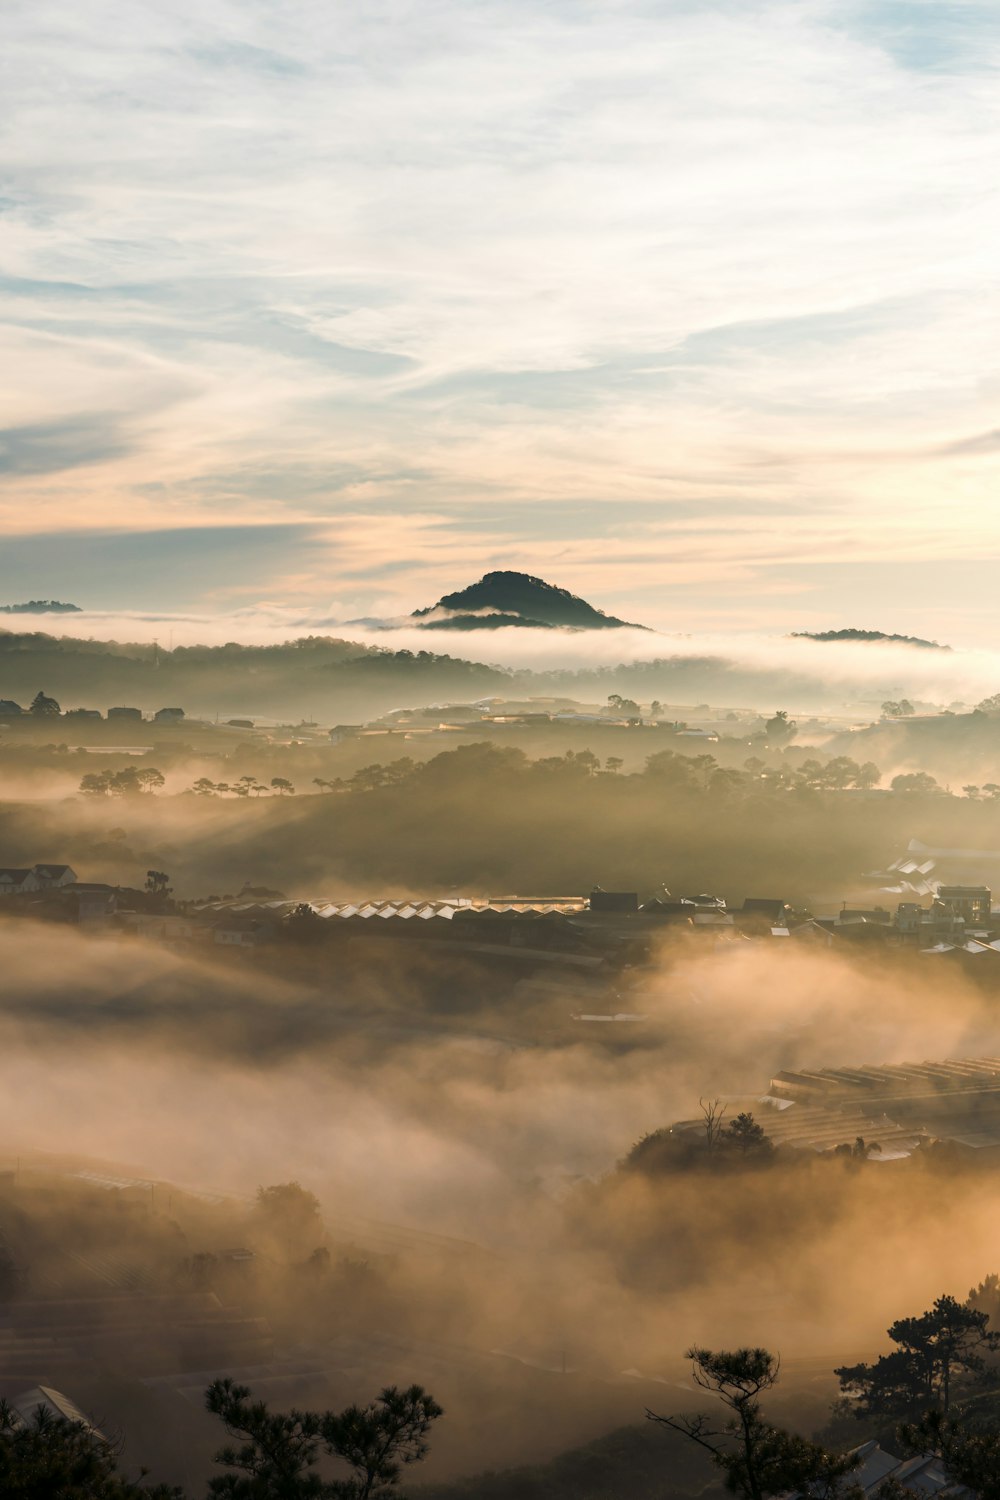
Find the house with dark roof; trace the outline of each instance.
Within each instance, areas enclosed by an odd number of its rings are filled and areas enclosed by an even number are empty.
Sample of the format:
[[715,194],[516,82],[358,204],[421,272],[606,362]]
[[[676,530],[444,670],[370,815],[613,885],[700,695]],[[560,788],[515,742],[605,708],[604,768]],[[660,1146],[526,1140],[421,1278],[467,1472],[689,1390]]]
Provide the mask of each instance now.
[[37,864],[30,868],[0,867],[0,896],[25,895],[61,888],[75,883],[77,877],[72,868],[64,864]]
[[[870,1440],[853,1451],[859,1466],[841,1482],[837,1493],[848,1493],[853,1489],[859,1490],[867,1499],[876,1500],[886,1482],[891,1479],[902,1493],[926,1500],[938,1496],[943,1500],[976,1500],[976,1492],[950,1478],[940,1458],[932,1454],[923,1454],[902,1460],[883,1449],[877,1440]],[[810,1486],[805,1489],[786,1492],[780,1500],[815,1500],[816,1489]]]

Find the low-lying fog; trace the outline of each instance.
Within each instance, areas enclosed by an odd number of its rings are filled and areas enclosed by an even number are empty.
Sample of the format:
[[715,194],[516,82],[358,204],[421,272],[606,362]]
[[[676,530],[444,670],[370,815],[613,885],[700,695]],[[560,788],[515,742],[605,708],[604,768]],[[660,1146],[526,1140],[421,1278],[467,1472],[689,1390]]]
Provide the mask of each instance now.
[[699,1098],[763,1092],[779,1067],[932,1059],[1000,1053],[994,1002],[929,964],[923,979],[881,967],[879,961],[755,948],[731,953],[671,951],[628,1000],[649,1019],[636,1032],[547,1041],[573,1008],[573,992],[539,1002],[536,1038],[510,1039],[501,1002],[488,1025],[428,1028],[401,953],[362,1005],[341,1012],[337,975],[318,988],[283,983],[243,968],[223,971],[144,946],[3,927],[0,937],[4,982],[0,1029],[5,1085],[0,1101],[0,1134],[7,1152],[79,1152],[188,1187],[251,1195],[259,1184],[299,1179],[331,1214],[363,1215],[479,1242],[495,1253],[486,1282],[470,1271],[453,1289],[465,1339],[477,1341],[477,1319],[505,1320],[510,1339],[554,1346],[567,1335],[611,1369],[659,1369],[690,1341],[757,1340],[793,1352],[869,1349],[890,1320],[947,1290],[961,1293],[998,1264],[1000,1192],[991,1174],[937,1174],[889,1163],[847,1176],[834,1162],[722,1181],[688,1173],[661,1185],[615,1173],[616,1163],[642,1134],[697,1112]]
[[[798,711],[817,709],[851,700],[906,696],[945,705],[956,701],[974,704],[1000,687],[1000,653],[991,649],[929,650],[891,643],[819,642],[786,634],[738,633],[685,634],[625,629],[578,632],[508,628],[485,631],[428,630],[405,626],[381,630],[348,623],[337,613],[309,613],[276,606],[263,606],[226,615],[182,615],[86,612],[63,616],[5,617],[4,627],[11,630],[42,630],[52,634],[148,643],[156,639],[162,647],[224,644],[236,639],[245,644],[276,645],[305,635],[327,635],[385,649],[432,652],[516,669],[573,670],[666,658],[712,658],[749,672],[787,673]],[[845,621],[869,628],[893,629],[890,622]],[[712,683],[712,702],[718,698],[718,684]]]

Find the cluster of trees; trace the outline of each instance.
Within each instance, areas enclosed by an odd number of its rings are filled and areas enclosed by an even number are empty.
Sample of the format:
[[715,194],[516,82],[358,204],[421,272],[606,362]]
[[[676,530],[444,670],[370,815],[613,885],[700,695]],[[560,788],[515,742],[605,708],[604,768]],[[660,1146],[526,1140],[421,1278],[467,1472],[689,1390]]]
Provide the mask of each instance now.
[[[983,1405],[984,1393],[996,1380],[1000,1333],[990,1330],[986,1303],[996,1311],[1000,1301],[1000,1279],[991,1275],[963,1302],[944,1294],[923,1314],[900,1319],[887,1330],[895,1348],[875,1362],[837,1369],[842,1395],[838,1410],[882,1431],[888,1418],[896,1420],[895,1445],[903,1456],[936,1454],[954,1484],[969,1486],[983,1500],[1000,1500],[1000,1421]],[[788,1493],[805,1492],[819,1500],[864,1500],[864,1490],[851,1479],[859,1463],[856,1451],[837,1452],[769,1423],[762,1410],[761,1399],[778,1381],[780,1361],[763,1347],[716,1351],[695,1347],[688,1351],[695,1383],[718,1399],[724,1414],[721,1423],[709,1413],[674,1416],[647,1411],[646,1417],[675,1431],[706,1450],[725,1477],[726,1488],[744,1500],[761,1500]],[[890,1478],[879,1491],[879,1500],[901,1500],[909,1493]]]
[[162,772],[152,767],[143,768],[130,766],[118,771],[107,769],[85,774],[80,781],[79,790],[85,795],[99,797],[119,797],[154,793],[164,786],[165,778]]
[[1000,800],[1000,784],[989,782],[981,786],[973,784],[963,786],[962,790],[965,796],[974,801],[995,801]]
[[[657,786],[720,797],[765,791],[836,792],[877,788],[883,775],[877,764],[841,755],[824,762],[810,757],[797,766],[770,766],[755,755],[745,761],[742,769],[720,765],[712,754],[685,755],[668,749],[647,756],[641,778]],[[348,779],[313,778],[313,784],[326,793],[370,792],[387,787],[418,784],[430,771],[450,757],[480,758],[485,772],[555,777],[567,781],[620,775],[624,761],[611,755],[603,761],[589,749],[531,760],[522,750],[485,743],[465,746],[419,764],[409,757],[362,767]],[[931,774],[922,771],[895,775],[889,784],[894,793],[943,796],[948,794]],[[967,796],[1000,800],[1000,784],[962,788]],[[216,789],[237,791],[235,786]]]
[[[350,1406],[343,1411],[271,1413],[264,1402],[251,1403],[249,1389],[224,1378],[211,1383],[206,1394],[207,1409],[219,1417],[236,1445],[225,1446],[215,1460],[235,1472],[211,1479],[208,1495],[224,1500],[373,1500],[394,1490],[405,1466],[424,1459],[428,1450],[427,1436],[434,1422],[444,1413],[436,1401],[418,1384],[404,1390],[387,1386],[368,1407]],[[326,1481],[315,1471],[320,1454],[345,1461],[353,1471],[350,1479]]]
[[892,791],[899,794],[918,795],[947,795],[933,776],[926,772],[916,772],[914,773],[901,773],[893,777],[890,784]]
[[[889,719],[906,718],[915,715],[917,711],[913,704],[908,700],[904,698],[898,701],[887,701],[880,705],[883,717]],[[974,712],[987,715],[994,714],[1000,714],[1000,693],[996,693],[982,700],[975,707]],[[952,710],[945,710],[946,714]]]
[[[709,796],[714,800],[784,792],[824,793],[874,789],[883,775],[876,764],[841,755],[825,761],[810,757],[797,766],[771,765],[754,755],[744,761],[742,769],[722,765],[709,753],[689,755],[663,749],[647,757],[643,771],[633,775],[655,788]],[[418,787],[434,778],[448,766],[464,772],[475,768],[489,776],[525,776],[557,780],[566,785],[592,779],[622,776],[624,760],[614,755],[602,760],[589,749],[531,759],[520,749],[484,742],[460,747],[419,764],[409,756],[361,767],[349,778],[312,777],[312,784],[323,794],[368,793],[395,787]],[[130,766],[116,772],[107,768],[83,775],[78,788],[84,795],[114,797],[156,792],[165,785],[165,777],[158,768]],[[258,798],[263,795],[293,796],[297,788],[288,777],[275,776],[266,781],[245,773],[230,782],[200,776],[188,790],[200,797]],[[916,796],[947,796],[947,791],[926,771],[896,774],[889,783],[894,793]],[[1000,801],[1000,783],[963,786],[964,795],[976,801]]]
[[[808,759],[797,769],[772,769],[755,756],[746,761],[743,770],[722,766],[708,753],[689,756],[665,749],[647,757],[642,775],[655,785],[715,795],[729,791],[748,791],[762,786],[777,790],[824,790],[869,789],[878,784],[882,774],[872,762],[861,764],[844,755],[824,763]],[[589,749],[530,760],[521,750],[484,744],[480,746],[464,746],[454,754],[470,759],[475,752],[492,752],[493,770],[580,781],[603,775],[619,776],[624,763],[620,756],[602,760]],[[390,786],[418,781],[442,756],[420,766],[407,756],[387,765],[377,764],[363,767],[347,780],[313,780],[325,792],[367,792]]]
[[256,1217],[265,1234],[285,1247],[315,1243],[322,1235],[321,1207],[317,1196],[294,1181],[259,1187],[256,1194],[255,1207]]
[[[641,777],[655,786],[718,796],[759,791],[844,791],[852,788],[866,790],[878,785],[882,772],[871,762],[860,763],[842,755],[825,762],[809,758],[796,769],[788,767],[772,768],[755,756],[747,759],[742,770],[721,765],[711,754],[686,755],[663,749],[647,757]],[[432,780],[449,765],[460,771],[477,764],[485,776],[526,775],[572,783],[599,777],[620,777],[624,764],[622,757],[608,756],[603,761],[589,749],[530,759],[521,749],[485,743],[465,745],[420,764],[407,755],[386,764],[376,763],[359,768],[350,778],[313,778],[313,784],[324,794],[368,793],[387,788],[418,785]],[[232,783],[217,783],[206,777],[199,778],[190,789],[200,796],[231,795],[242,797],[262,795],[269,787],[251,774],[242,776]],[[901,790],[938,789],[935,780],[920,773],[915,777],[897,777]],[[288,779],[276,777],[270,780],[270,789],[281,794],[291,794],[296,789]]]
[[[638,702],[633,699],[624,697],[616,692],[608,696],[606,713],[615,717],[621,716],[634,720],[639,720],[643,714]],[[650,715],[655,718],[662,710],[662,706],[658,701],[654,701],[650,708]]]
[[841,1367],[834,1372],[856,1418],[881,1417],[911,1418],[930,1408],[939,1408],[947,1417],[956,1398],[970,1395],[987,1369],[987,1356],[1000,1348],[1000,1334],[989,1329],[990,1313],[971,1300],[984,1292],[982,1287],[972,1292],[965,1304],[948,1295],[940,1296],[929,1310],[919,1316],[896,1320],[887,1331],[896,1348],[873,1363]]
[[[428,1433],[443,1410],[421,1386],[386,1387],[369,1406],[352,1405],[341,1411],[272,1413],[264,1402],[252,1402],[250,1389],[227,1378],[214,1380],[206,1392],[206,1408],[221,1421],[231,1441],[218,1452],[215,1461],[230,1472],[210,1478],[207,1494],[213,1500],[376,1500],[395,1489],[405,1467],[422,1459],[428,1451]],[[67,1500],[184,1500],[183,1492],[175,1486],[147,1483],[145,1473],[134,1483],[119,1472],[117,1448],[87,1425],[55,1417],[41,1408],[31,1424],[24,1423],[4,1401],[0,1401],[0,1491],[7,1500],[41,1500],[45,1497],[63,1497]],[[322,1458],[339,1459],[350,1470],[348,1478],[329,1480],[316,1468]]]
[[774,1158],[774,1143],[750,1112],[741,1112],[727,1122],[725,1105],[718,1099],[699,1102],[702,1116],[702,1130],[678,1132],[665,1128],[648,1133],[637,1142],[621,1164],[623,1170],[655,1175],[662,1172],[693,1167],[725,1169],[767,1164]]
[[778,747],[788,744],[796,736],[798,727],[796,721],[790,720],[786,710],[778,710],[764,725],[764,736],[768,745]]
[[[893,792],[902,794],[943,797],[950,795],[948,789],[941,786],[935,777],[925,771],[907,773],[900,773],[892,778],[890,785]],[[990,782],[982,785],[970,784],[962,787],[962,794],[973,801],[1000,801],[1000,784]]]
[[268,792],[281,796],[295,794],[295,787],[289,779],[281,777],[272,777],[269,783],[264,783],[253,774],[244,774],[232,783],[214,782],[209,777],[202,777],[195,781],[190,790],[200,797],[207,797],[233,795],[239,798],[257,797]]
[[881,779],[881,770],[872,762],[859,763],[850,757],[841,755],[824,762],[812,758],[805,760],[795,769],[783,768],[771,769],[757,757],[752,757],[743,764],[749,776],[771,782],[780,787],[821,791],[840,791],[850,789],[869,790],[877,786]]
[[707,1451],[724,1477],[727,1489],[744,1500],[761,1500],[805,1489],[818,1500],[863,1500],[863,1492],[844,1487],[844,1481],[859,1464],[853,1454],[836,1455],[814,1442],[770,1424],[762,1412],[761,1397],[778,1382],[780,1360],[762,1347],[715,1352],[695,1346],[688,1351],[695,1383],[718,1399],[725,1414],[721,1424],[709,1414],[665,1415],[646,1410],[646,1418],[679,1433]]
[[[748,1111],[743,1111],[727,1121],[727,1106],[718,1098],[711,1100],[700,1099],[701,1128],[676,1131],[668,1127],[649,1132],[638,1141],[619,1164],[619,1171],[635,1171],[653,1177],[672,1172],[694,1170],[734,1171],[782,1163],[800,1166],[814,1160],[795,1151],[780,1153],[763,1125]],[[845,1141],[823,1155],[835,1160],[857,1163],[879,1158],[882,1152],[881,1144],[858,1135],[852,1142]],[[998,1289],[997,1303],[1000,1310],[1000,1293]]]
[[28,710],[31,715],[42,718],[56,717],[62,713],[60,703],[53,697],[48,696],[40,690],[35,696]]
[[[613,718],[623,717],[633,722],[640,722],[645,715],[638,700],[615,693],[607,696],[607,708],[603,711]],[[655,698],[649,703],[648,718],[658,720],[665,710],[664,703]],[[708,713],[709,705],[699,705]],[[730,714],[729,719],[735,719],[736,715]]]
[[[872,790],[880,785],[882,774],[877,764],[840,754],[825,761],[812,756],[795,765],[749,756],[740,767],[723,765],[710,753],[687,754],[663,749],[647,757],[643,770],[626,778],[652,787],[732,801],[779,793],[832,793]],[[567,786],[591,779],[623,778],[624,760],[619,755],[601,758],[588,749],[530,759],[521,749],[484,742],[463,746],[418,764],[408,755],[387,763],[362,766],[349,777],[312,777],[312,785],[322,794],[368,793],[395,787],[420,787],[447,765],[466,772],[477,768],[490,777],[528,776],[556,780]],[[84,774],[79,783],[79,792],[92,797],[118,797],[159,791],[166,784],[163,772],[155,767],[129,766],[117,771],[108,768]],[[297,788],[290,778],[276,775],[267,780],[246,772],[230,781],[201,776],[188,789],[199,797],[247,799],[268,795],[291,796]],[[952,795],[930,772],[916,771],[893,775],[889,786],[894,793],[911,797],[942,798]],[[960,792],[974,802],[1000,801],[1000,782],[963,785]]]

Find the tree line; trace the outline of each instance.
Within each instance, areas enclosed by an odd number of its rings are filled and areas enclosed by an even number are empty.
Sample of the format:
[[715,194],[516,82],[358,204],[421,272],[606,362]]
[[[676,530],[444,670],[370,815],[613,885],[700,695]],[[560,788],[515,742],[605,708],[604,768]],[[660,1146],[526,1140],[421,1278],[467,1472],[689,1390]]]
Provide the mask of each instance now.
[[[647,756],[642,772],[624,773],[624,759],[613,755],[602,759],[589,749],[533,759],[520,749],[485,741],[461,746],[420,763],[408,756],[361,767],[349,777],[312,777],[312,784],[320,794],[365,794],[389,788],[417,789],[449,772],[507,778],[547,779],[566,786],[594,780],[619,779],[684,793],[703,794],[715,800],[756,797],[763,794],[871,791],[880,785],[882,774],[877,764],[842,755],[828,759],[808,758],[795,767],[769,764],[757,756],[749,756],[740,768],[722,765],[708,752],[691,755],[665,749]],[[159,769],[128,767],[118,772],[107,768],[82,776],[78,790],[86,796],[118,797],[160,791],[166,779]],[[247,772],[231,781],[198,777],[187,790],[200,798],[230,797],[247,800],[267,796],[295,796],[297,788],[290,778],[275,776],[267,780]],[[928,772],[897,773],[890,781],[890,790],[899,795],[944,797],[951,794]],[[1000,783],[963,786],[962,793],[971,800],[1000,801]]]
[[[485,777],[527,777],[569,785],[604,779],[641,780],[653,786],[719,797],[731,794],[749,795],[764,792],[837,792],[851,790],[870,790],[880,784],[881,772],[873,762],[860,763],[847,756],[805,760],[798,768],[769,766],[756,756],[748,758],[741,769],[723,766],[708,752],[690,756],[666,749],[647,756],[643,771],[623,774],[624,759],[611,755],[602,760],[589,749],[531,759],[524,751],[486,741],[457,747],[421,763],[406,755],[389,762],[365,765],[346,778],[312,777],[312,784],[322,794],[365,794],[388,788],[418,788],[453,770],[457,774],[481,773]],[[288,778],[274,777],[267,783],[250,773],[229,782],[218,782],[200,776],[188,789],[199,797],[230,796],[253,799],[263,794],[294,795],[296,788]],[[938,788],[936,781],[922,772],[893,778],[894,791],[926,791]]]
[[[611,778],[643,782],[646,786],[708,796],[715,800],[781,793],[833,793],[874,790],[881,784],[882,772],[875,763],[841,755],[825,761],[809,757],[796,767],[771,765],[756,756],[747,757],[741,768],[723,766],[709,752],[690,755],[664,749],[648,756],[642,771],[624,774],[624,759],[613,755],[602,759],[589,749],[533,759],[520,749],[485,741],[458,747],[420,763],[408,756],[360,767],[349,777],[313,777],[311,783],[320,794],[364,794],[392,788],[416,789],[443,771],[491,776],[546,778],[564,785]],[[231,781],[215,781],[205,775],[195,780],[187,790],[200,798],[229,797],[240,799],[296,795],[297,788],[290,778],[277,776],[266,780],[248,772]],[[164,777],[157,769],[115,771],[105,770],[82,777],[79,790],[87,795],[117,796],[162,789]],[[897,795],[943,797],[953,795],[926,771],[899,773],[890,780],[890,790]],[[974,801],[1000,801],[1000,783],[962,786],[962,794]]]
[[[1000,1279],[991,1274],[963,1302],[944,1294],[924,1313],[896,1320],[886,1332],[895,1348],[875,1361],[836,1369],[841,1393],[834,1412],[877,1428],[882,1442],[887,1420],[891,1425],[891,1439],[901,1458],[932,1454],[941,1460],[951,1484],[969,1486],[981,1500],[1000,1500],[1000,1419],[996,1405],[1000,1390],[1000,1333],[989,1328],[991,1312],[1000,1310]],[[763,1413],[761,1400],[778,1382],[781,1360],[763,1347],[713,1351],[695,1345],[687,1351],[695,1385],[715,1398],[723,1417],[708,1413],[669,1415],[646,1410],[647,1418],[678,1433],[707,1452],[731,1492],[745,1500],[806,1496],[816,1500],[864,1500],[866,1491],[852,1479],[861,1464],[857,1448],[833,1448],[773,1425]],[[878,1500],[903,1500],[911,1493],[890,1476],[876,1492]]]
[[120,797],[154,793],[165,785],[164,774],[154,767],[142,768],[130,766],[118,771],[108,769],[87,773],[81,779],[79,789],[82,794],[93,797]]
[[257,797],[268,793],[282,796],[295,794],[295,788],[290,779],[276,776],[266,783],[251,774],[245,774],[230,783],[224,782],[214,782],[208,777],[198,778],[189,789],[198,797],[210,797],[231,795],[241,798]]

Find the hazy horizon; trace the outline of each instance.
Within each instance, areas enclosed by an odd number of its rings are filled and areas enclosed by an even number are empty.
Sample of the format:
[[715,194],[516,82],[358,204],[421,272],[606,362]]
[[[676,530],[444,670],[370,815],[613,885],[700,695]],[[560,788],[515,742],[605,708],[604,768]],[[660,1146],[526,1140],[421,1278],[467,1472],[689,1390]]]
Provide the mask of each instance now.
[[[435,604],[437,596],[412,591],[370,600],[372,607],[359,615],[351,597],[341,594],[315,600],[296,598],[293,591],[241,601],[212,599],[201,593],[187,601],[169,598],[168,580],[188,571],[175,554],[176,535],[163,538],[166,554],[139,568],[139,576],[154,574],[154,589],[135,581],[135,538],[122,533],[114,539],[64,536],[46,540],[47,549],[71,543],[79,555],[58,566],[40,563],[26,569],[17,561],[17,538],[8,539],[6,557],[0,557],[0,606],[47,600],[76,606],[74,610],[0,614],[0,631],[40,629],[50,634],[97,636],[135,628],[135,640],[159,639],[168,646],[171,631],[184,644],[209,644],[221,638],[252,642],[292,639],[298,633],[329,633],[350,640],[388,644],[392,641],[491,660],[518,659],[529,638],[538,641],[543,632],[499,626],[478,632],[431,632],[410,621],[410,614]],[[980,625],[909,603],[831,607],[820,612],[791,603],[760,618],[721,611],[718,620],[689,615],[681,601],[651,600],[647,612],[628,626],[605,632],[578,632],[575,645],[555,644],[572,631],[551,629],[546,654],[555,660],[566,650],[571,659],[582,653],[584,640],[594,659],[643,659],[664,649],[664,641],[730,641],[789,638],[849,628],[903,636],[972,652],[988,651]],[[86,583],[88,555],[94,566],[120,546],[129,553],[106,587]],[[218,547],[209,546],[194,572],[204,572],[216,550],[229,557],[231,539],[205,528]],[[482,573],[475,569],[440,583],[441,594],[475,583]],[[606,597],[591,590],[578,594],[608,615],[616,610]],[[565,589],[567,582],[557,567],[543,579]],[[955,632],[931,631],[929,621],[956,625]],[[163,579],[164,603],[155,602],[158,581]],[[247,528],[270,537],[271,527]]]

